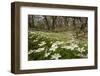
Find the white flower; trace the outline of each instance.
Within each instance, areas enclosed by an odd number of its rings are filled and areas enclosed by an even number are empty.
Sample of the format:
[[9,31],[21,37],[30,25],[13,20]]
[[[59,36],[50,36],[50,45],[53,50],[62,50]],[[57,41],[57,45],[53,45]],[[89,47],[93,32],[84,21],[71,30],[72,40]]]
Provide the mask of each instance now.
[[58,45],[60,45],[64,43],[65,42],[57,41],[56,42],[52,44],[51,48],[49,50],[55,51],[58,47]]
[[84,44],[84,46],[87,46],[87,44]]
[[76,55],[82,57],[87,58],[87,54],[86,56],[82,54],[78,54]]
[[58,60],[61,56],[61,55],[57,53],[53,55],[52,55],[51,59],[53,59]]
[[83,46],[81,49],[82,52],[85,52],[86,51]]
[[82,57],[84,55],[80,54],[78,54],[76,55]]
[[56,41],[55,44],[59,45],[65,43],[61,41]]
[[39,52],[40,52],[46,49],[44,48],[40,48],[34,51]]
[[50,49],[49,48],[50,51],[54,51],[58,48],[57,43],[53,43]]
[[51,51],[55,51],[58,47],[59,46],[54,46],[49,49]]
[[39,40],[35,40],[32,42],[37,42]]
[[74,47],[70,46],[69,48],[72,50],[74,50]]
[[45,41],[43,41],[39,44],[37,45],[42,46],[46,44]]
[[45,53],[45,56],[43,57],[47,57],[51,54],[49,53]]
[[57,41],[51,45],[53,46],[51,47],[59,45],[64,43],[65,42]]
[[75,47],[71,46],[63,46],[62,48],[74,50]]
[[77,44],[73,44],[72,42],[71,46],[75,48],[75,47],[79,47],[78,46]]
[[31,50],[27,53],[29,54],[33,53],[35,50]]
[[58,45],[55,43],[53,43],[51,47],[56,47]]
[[78,48],[78,51],[83,52],[87,51],[84,49],[84,47],[80,48]]
[[54,42],[51,41],[50,43],[52,44]]
[[72,46],[67,46],[67,50],[68,49],[74,50],[74,47]]

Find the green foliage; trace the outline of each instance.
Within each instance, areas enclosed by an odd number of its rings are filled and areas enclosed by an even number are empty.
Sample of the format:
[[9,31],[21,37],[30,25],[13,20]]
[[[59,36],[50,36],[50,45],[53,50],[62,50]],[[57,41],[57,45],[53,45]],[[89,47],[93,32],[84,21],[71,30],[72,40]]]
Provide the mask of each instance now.
[[[54,33],[40,32],[28,32],[28,60],[50,60],[65,59],[71,59],[82,58],[86,58],[87,56],[88,51],[87,48],[88,48],[86,43],[82,43],[81,41],[81,43],[78,41],[72,38],[73,39],[68,40],[69,38],[67,40],[67,36],[66,39],[63,39],[66,37],[63,37],[64,36],[60,34],[60,35],[56,35],[58,34],[56,33],[52,34]],[[62,36],[62,38],[60,37],[61,36]],[[55,36],[53,35],[55,34]]]

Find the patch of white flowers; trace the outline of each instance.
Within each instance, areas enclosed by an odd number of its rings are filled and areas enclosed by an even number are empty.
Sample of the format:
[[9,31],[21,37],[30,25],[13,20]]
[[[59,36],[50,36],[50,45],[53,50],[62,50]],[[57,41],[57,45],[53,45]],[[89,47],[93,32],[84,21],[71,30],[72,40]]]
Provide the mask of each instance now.
[[27,53],[30,54],[32,54],[34,52],[40,52],[46,49],[44,48],[39,48],[35,50],[31,50]]
[[85,51],[84,47],[76,49],[81,52],[85,52]]
[[56,42],[52,44],[51,48],[48,50],[53,51],[55,51],[58,47],[58,45],[60,45],[64,43],[65,42],[60,41],[56,41]]
[[46,49],[44,48],[38,48],[38,49],[34,51],[39,52],[40,52]]
[[53,43],[50,49],[48,50],[52,51],[55,51],[58,47],[56,43]]
[[45,53],[44,57],[48,57],[50,55],[50,51],[49,53]]
[[37,45],[42,46],[46,44],[46,43],[47,42],[43,41],[39,44]]
[[57,60],[62,56],[58,53],[55,53],[55,54],[51,56],[51,59]]
[[[32,39],[34,45],[34,43],[37,43],[37,48],[34,48],[33,50],[33,48],[30,50],[28,52],[29,55],[33,53],[39,53],[43,51],[44,51],[44,56],[45,58],[49,56],[50,57],[52,57],[50,59],[58,60],[59,58],[63,57],[60,52],[57,52],[57,51],[59,48],[64,51],[65,51],[65,53],[69,50],[71,50],[71,52],[76,51],[81,52],[77,54],[77,56],[84,57],[85,57],[85,55],[81,54],[87,50],[87,44],[85,43],[86,44],[82,44],[81,48],[79,45],[79,41],[75,41],[75,39],[73,38],[70,40],[66,42],[57,40],[53,41],[52,39],[48,41],[47,39],[48,39],[47,35],[46,38],[45,36],[46,40],[42,40],[40,41],[38,40],[44,36],[39,33],[36,34],[36,33],[31,32],[31,34],[37,35],[35,36],[37,37]],[[28,37],[30,38],[34,37],[32,36]],[[41,55],[43,55],[42,53]],[[47,46],[48,45],[50,46]]]
[[38,40],[37,39],[32,42],[37,42]]
[[64,43],[65,42],[61,41],[57,41],[53,44],[60,45]]
[[74,50],[74,49],[79,47],[77,46],[79,45],[72,43],[70,45],[66,45],[62,46],[62,48]]
[[31,50],[27,53],[29,54],[33,53],[35,50]]

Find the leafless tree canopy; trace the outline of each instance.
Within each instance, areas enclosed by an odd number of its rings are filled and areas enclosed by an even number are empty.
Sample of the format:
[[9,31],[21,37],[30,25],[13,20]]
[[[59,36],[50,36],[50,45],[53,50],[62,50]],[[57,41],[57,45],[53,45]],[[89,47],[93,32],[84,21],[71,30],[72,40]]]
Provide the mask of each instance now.
[[63,16],[53,16],[39,15],[29,15],[28,18],[29,22],[28,20],[29,24],[28,22],[29,27],[28,25],[29,30],[33,30],[33,31],[37,30],[48,31],[58,32],[67,31],[73,31],[74,32],[76,36],[81,35],[79,34],[86,35],[87,33],[87,26],[88,18],[86,17],[77,17]]

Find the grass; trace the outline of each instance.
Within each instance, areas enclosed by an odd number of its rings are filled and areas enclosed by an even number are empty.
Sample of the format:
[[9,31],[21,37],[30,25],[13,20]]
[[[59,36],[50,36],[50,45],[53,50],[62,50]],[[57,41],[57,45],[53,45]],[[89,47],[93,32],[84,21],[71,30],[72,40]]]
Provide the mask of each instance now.
[[61,41],[65,41],[65,42],[71,39],[72,38],[72,34],[68,32],[58,32],[60,33],[52,32],[47,32],[39,31],[35,31],[35,33],[40,33],[40,34],[45,36],[49,38],[56,39]]

